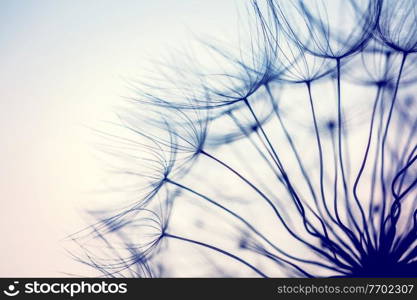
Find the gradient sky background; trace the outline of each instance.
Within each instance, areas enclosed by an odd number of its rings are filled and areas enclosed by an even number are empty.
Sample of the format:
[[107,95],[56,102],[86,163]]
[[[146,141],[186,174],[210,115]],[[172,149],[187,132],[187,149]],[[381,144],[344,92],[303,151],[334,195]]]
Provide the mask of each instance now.
[[183,48],[196,35],[209,34],[219,39],[228,38],[238,27],[237,8],[242,2],[234,0],[151,0],[122,1],[104,0],[67,0],[63,1],[45,0],[1,0],[0,5],[0,87],[1,94],[0,131],[2,146],[0,150],[0,189],[1,193],[0,228],[0,277],[29,276],[63,276],[65,272],[83,275],[81,267],[68,258],[60,241],[65,235],[79,229],[82,223],[82,208],[90,202],[102,197],[112,198],[99,192],[104,174],[101,163],[95,158],[92,134],[88,127],[98,128],[102,121],[110,120],[114,115],[114,108],[128,92],[124,78],[139,78],[149,56],[156,58],[169,52],[170,47]]

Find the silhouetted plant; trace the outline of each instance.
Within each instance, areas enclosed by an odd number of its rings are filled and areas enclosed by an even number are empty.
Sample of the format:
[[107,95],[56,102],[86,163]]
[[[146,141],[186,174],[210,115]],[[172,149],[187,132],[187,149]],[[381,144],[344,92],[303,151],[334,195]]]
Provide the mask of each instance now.
[[100,210],[91,214],[99,221],[95,225],[71,236],[83,250],[77,259],[98,270],[104,276],[203,276],[222,277],[229,276],[376,277],[417,276],[417,212],[415,188],[417,184],[417,124],[414,91],[416,79],[417,18],[415,1],[369,0],[365,1],[285,0],[253,0],[252,5],[256,26],[248,34],[248,43],[231,50],[203,42],[213,58],[205,72],[203,62],[187,57],[188,65],[159,67],[159,80],[152,78],[136,87],[130,107],[120,114],[120,126],[129,136],[106,135],[110,143],[104,149],[116,158],[114,166],[136,186],[133,201],[114,212]]

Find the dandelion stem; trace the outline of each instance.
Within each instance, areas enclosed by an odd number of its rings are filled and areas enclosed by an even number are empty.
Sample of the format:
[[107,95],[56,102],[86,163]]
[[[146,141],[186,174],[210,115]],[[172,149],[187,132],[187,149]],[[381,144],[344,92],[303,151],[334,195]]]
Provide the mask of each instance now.
[[197,245],[213,250],[217,252],[225,255],[245,265],[251,269],[256,273],[262,277],[265,278],[269,277],[256,267],[249,263],[243,259],[229,252],[209,244],[195,240],[175,235],[165,232],[164,235],[166,237],[183,241]]
[[[360,180],[366,165],[371,144],[373,133],[374,124],[376,112],[379,102],[381,91],[382,86],[378,85],[377,91],[375,99],[371,116],[370,128],[365,152],[364,157],[357,176],[354,183],[353,189],[353,193],[357,203],[360,203],[359,197],[357,192],[358,186]],[[369,241],[371,244],[371,239],[367,225],[367,223],[365,215],[362,209],[361,208],[361,213],[362,217],[363,225]]]
[[276,207],[268,197],[257,187],[254,184],[233,168],[221,160],[203,150],[202,149],[201,154],[202,154],[218,163],[233,173],[250,187],[266,201],[273,210],[277,217],[284,223],[285,223],[283,220],[281,215]]
[[343,116],[341,94],[341,84],[340,63],[340,58],[338,58],[337,60],[336,58],[337,70],[337,98],[338,126],[338,146],[339,162],[341,171],[343,187],[345,195],[346,201],[349,199],[347,185],[345,172],[344,168],[343,157],[342,134],[343,136]]
[[316,139],[319,156],[320,181],[320,190],[323,204],[324,204],[325,209],[329,216],[331,216],[330,212],[329,212],[326,204],[326,200],[324,186],[324,173],[323,156],[323,152],[321,143],[320,134],[318,128],[316,114],[311,91],[311,84],[310,82],[306,82],[306,86],[307,88],[309,101],[312,115],[315,132]]
[[271,151],[272,151],[273,155],[276,160],[277,165],[281,173],[292,198],[299,212],[304,216],[304,208],[297,194],[288,178],[288,176],[275,149],[272,144],[268,136],[264,130],[262,125],[256,115],[252,107],[247,99],[244,99],[245,103],[254,119],[258,125],[259,128]]
[[401,77],[405,63],[408,53],[404,52],[403,54],[399,71],[394,90],[389,111],[387,120],[385,125],[385,129],[382,137],[381,152],[381,175],[382,201],[381,218],[380,223],[380,231],[383,232],[384,223],[386,206],[386,189],[384,172],[385,160],[385,147],[389,129],[396,100]]
[[195,190],[175,181],[168,179],[167,178],[167,182],[172,184],[180,188],[192,193],[214,205],[237,219],[245,225],[252,231],[266,242],[276,250],[280,252],[282,251],[275,245],[259,231],[251,224],[238,214],[221,204],[214,200],[200,193]]
[[256,143],[245,128],[243,126],[240,121],[236,118],[232,112],[229,112],[228,114],[232,120],[233,120],[236,125],[243,133],[259,154],[262,158],[267,164],[280,182],[282,182],[282,179],[281,179],[279,174],[272,163],[271,162]]
[[[351,221],[358,232],[361,238],[363,237],[362,231],[357,223],[352,211],[352,207],[350,205],[350,200],[346,176],[345,171],[343,155],[343,142],[342,144],[343,136],[343,115],[341,93],[341,59],[337,57],[336,62],[337,77],[336,75],[337,83],[337,103],[338,125],[338,148],[339,164],[341,173],[343,190],[345,199],[347,213],[350,221]],[[362,209],[359,203],[360,211]]]

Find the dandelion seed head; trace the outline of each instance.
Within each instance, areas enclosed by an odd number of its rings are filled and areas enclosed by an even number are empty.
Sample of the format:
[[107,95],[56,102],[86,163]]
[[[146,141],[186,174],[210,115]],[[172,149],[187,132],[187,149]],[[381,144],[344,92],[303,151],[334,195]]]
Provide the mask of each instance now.
[[[134,107],[120,116],[122,127],[136,138],[115,138],[122,146],[117,148],[124,163],[119,165],[120,170],[135,179],[141,191],[132,205],[121,208],[117,214],[104,218],[105,209],[93,215],[100,220],[89,237],[110,246],[111,263],[96,257],[90,249],[83,261],[108,276],[116,276],[127,270],[131,276],[154,276],[194,274],[204,275],[233,276],[359,277],[398,276],[416,276],[416,198],[417,150],[414,96],[415,72],[414,10],[409,1],[398,1],[401,5],[381,0],[357,1],[292,1],[266,0],[251,2],[255,28],[247,33],[248,40],[230,48],[207,42],[203,43],[213,60],[206,66],[187,56],[189,64],[181,67],[162,65],[158,79],[150,78],[153,83],[142,85],[130,99]],[[117,254],[119,250],[109,239],[121,242],[122,255]],[[404,15],[404,6],[412,13]],[[79,240],[84,250],[90,248]]]

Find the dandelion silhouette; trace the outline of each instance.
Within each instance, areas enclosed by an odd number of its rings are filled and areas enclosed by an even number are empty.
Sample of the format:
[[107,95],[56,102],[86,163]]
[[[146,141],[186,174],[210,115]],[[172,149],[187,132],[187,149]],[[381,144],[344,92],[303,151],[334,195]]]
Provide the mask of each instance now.
[[307,1],[253,0],[254,27],[247,33],[247,43],[230,50],[204,42],[213,62],[206,70],[195,60],[189,59],[189,66],[163,66],[158,70],[161,80],[135,86],[135,95],[130,98],[131,107],[120,114],[120,124],[127,136],[104,135],[110,143],[104,150],[118,159],[115,167],[134,187],[131,201],[113,211],[101,210],[90,213],[97,221],[91,226],[71,236],[82,251],[73,257],[109,277],[241,276],[340,277],[417,277],[417,193],[417,124],[414,91],[416,81],[417,15],[415,0],[330,1],[312,0]]

